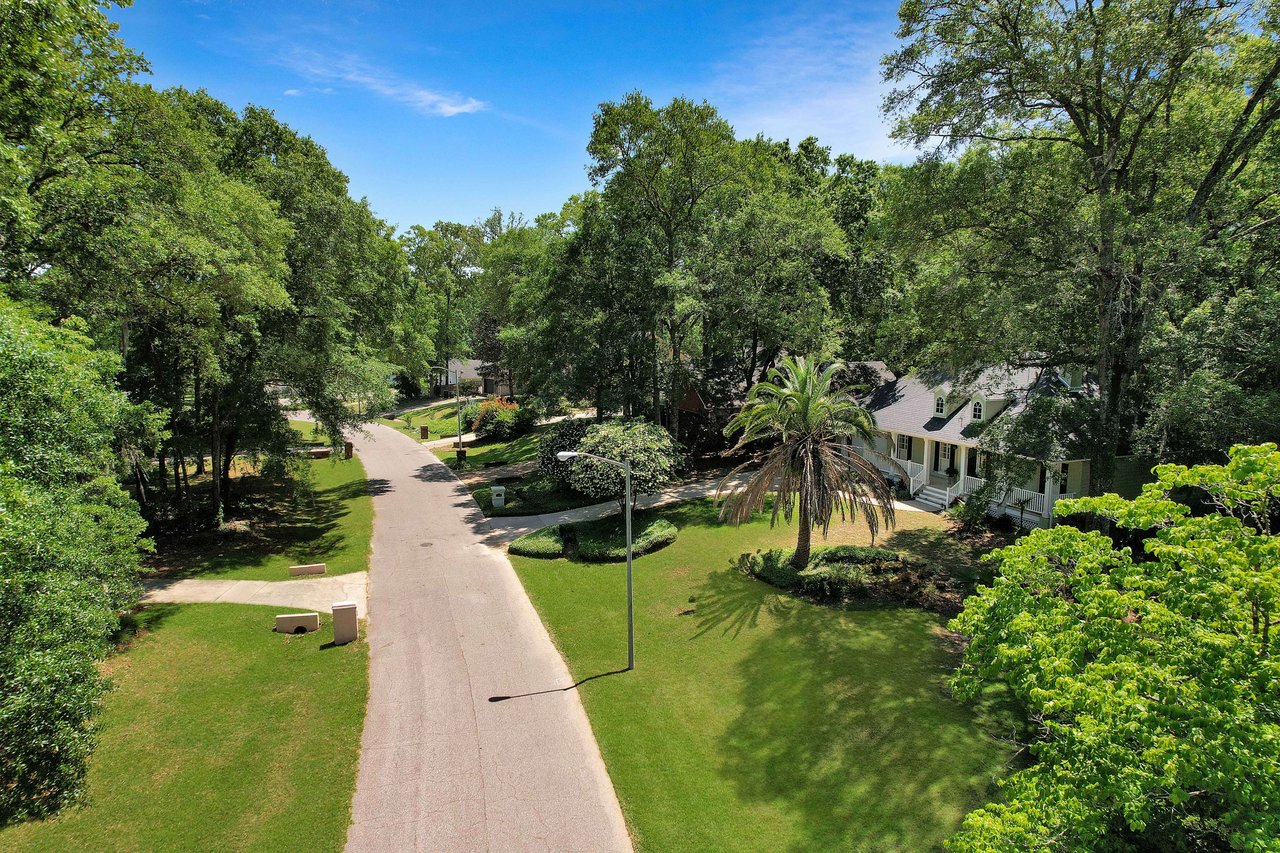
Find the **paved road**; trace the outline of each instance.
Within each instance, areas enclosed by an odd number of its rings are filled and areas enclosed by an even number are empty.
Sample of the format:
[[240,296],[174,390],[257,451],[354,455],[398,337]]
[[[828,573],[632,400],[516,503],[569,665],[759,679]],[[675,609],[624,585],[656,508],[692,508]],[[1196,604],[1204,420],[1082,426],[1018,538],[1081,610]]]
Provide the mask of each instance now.
[[586,717],[567,671],[504,554],[484,544],[489,528],[467,490],[442,463],[417,442],[390,428],[372,425],[369,437],[356,437],[356,447],[370,479],[377,484],[369,597],[370,689],[348,851],[483,850],[625,851],[631,849],[621,812]]
[[330,612],[334,602],[351,600],[356,602],[358,615],[363,619],[366,614],[366,587],[368,575],[365,571],[341,575],[300,578],[286,581],[270,581],[215,579],[148,579],[143,581],[145,603],[181,603],[214,602],[272,605]]

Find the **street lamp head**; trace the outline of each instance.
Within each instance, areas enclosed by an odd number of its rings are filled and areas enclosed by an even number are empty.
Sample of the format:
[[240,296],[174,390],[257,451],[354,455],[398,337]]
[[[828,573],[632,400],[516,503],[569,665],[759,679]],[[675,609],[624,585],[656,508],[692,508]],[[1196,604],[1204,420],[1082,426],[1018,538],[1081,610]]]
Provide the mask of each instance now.
[[572,451],[561,451],[556,454],[557,459],[562,462],[567,461],[575,457],[580,455],[580,453]]

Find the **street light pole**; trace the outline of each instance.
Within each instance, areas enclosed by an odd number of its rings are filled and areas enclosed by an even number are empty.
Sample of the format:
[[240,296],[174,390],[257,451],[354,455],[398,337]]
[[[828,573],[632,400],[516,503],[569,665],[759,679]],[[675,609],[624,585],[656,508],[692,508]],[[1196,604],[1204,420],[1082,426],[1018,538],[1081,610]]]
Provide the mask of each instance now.
[[623,469],[625,478],[624,509],[626,548],[627,607],[628,659],[627,671],[635,669],[634,613],[632,521],[632,474],[630,460],[619,461],[589,453],[573,451],[563,451],[556,454],[558,460],[563,462],[579,456],[593,459],[610,464]]

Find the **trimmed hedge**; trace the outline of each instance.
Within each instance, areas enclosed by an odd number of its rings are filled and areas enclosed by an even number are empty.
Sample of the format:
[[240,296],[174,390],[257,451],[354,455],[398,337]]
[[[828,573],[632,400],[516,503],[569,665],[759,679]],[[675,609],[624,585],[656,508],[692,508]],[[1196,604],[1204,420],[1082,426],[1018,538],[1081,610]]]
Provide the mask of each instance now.
[[[521,556],[550,559],[566,556],[585,562],[620,562],[626,559],[624,521],[619,516],[605,519],[543,528],[514,540],[509,547],[509,552]],[[678,528],[667,520],[646,514],[633,516],[633,556],[637,557],[656,551],[673,543],[678,535]]]
[[[590,562],[613,562],[624,561],[626,557],[625,528],[624,520],[618,516],[571,525],[565,537],[576,544],[576,558]],[[638,514],[633,516],[633,556],[640,556],[660,549],[673,543],[678,535],[678,529],[670,521],[660,518]]]
[[564,550],[564,545],[559,526],[553,525],[532,532],[516,539],[509,546],[509,553],[521,556],[543,559],[553,559],[563,556]]

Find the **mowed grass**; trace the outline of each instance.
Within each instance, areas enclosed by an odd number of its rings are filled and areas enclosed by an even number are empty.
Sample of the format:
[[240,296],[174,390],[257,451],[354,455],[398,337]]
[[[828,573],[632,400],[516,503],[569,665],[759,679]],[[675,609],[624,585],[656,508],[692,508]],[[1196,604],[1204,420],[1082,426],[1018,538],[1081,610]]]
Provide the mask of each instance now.
[[335,457],[305,461],[310,479],[309,485],[289,488],[265,484],[255,477],[240,477],[232,488],[250,491],[248,498],[255,504],[249,529],[174,538],[157,543],[158,553],[149,562],[153,569],[167,576],[265,580],[288,580],[290,565],[326,562],[328,576],[367,570],[373,514],[370,486],[358,457],[347,460]]
[[457,470],[479,470],[485,467],[537,460],[541,438],[552,428],[553,424],[542,424],[536,426],[527,434],[510,439],[502,440],[481,440],[467,446],[467,458],[460,468],[457,463],[456,452],[452,447],[435,448],[432,452],[444,462]]
[[[1012,752],[992,735],[1002,718],[991,705],[974,709],[949,699],[944,684],[956,661],[940,618],[914,608],[888,606],[839,609],[808,603],[741,574],[733,565],[742,552],[793,544],[793,528],[770,529],[764,520],[737,528],[720,525],[709,501],[698,501],[660,511],[682,529],[675,544],[636,561],[637,670],[611,675],[625,665],[625,576],[621,564],[594,565],[513,557],[512,562],[577,680],[605,674],[578,687],[639,850],[932,850],[957,829],[965,813],[991,799]],[[903,512],[896,532],[876,543],[936,559],[954,559],[962,573],[974,574],[974,555],[943,533],[943,522],[932,514]],[[865,525],[833,528],[830,543],[869,543]]]
[[[450,400],[407,411],[394,417],[376,418],[377,422],[395,428],[416,439],[420,438],[420,427],[428,426],[430,438],[452,437],[458,435],[457,407],[455,401]],[[463,432],[469,431],[469,425],[463,423]],[[464,398],[463,403],[464,408],[470,400]]]
[[142,632],[125,651],[106,662],[117,689],[108,695],[100,721],[100,743],[89,764],[87,802],[56,818],[0,830],[0,849],[7,851],[74,851],[341,850],[348,828],[366,698],[367,645],[362,640],[342,647],[325,647],[333,634],[323,619],[321,631],[296,637],[271,633],[275,608],[224,604],[153,606],[137,616]]

